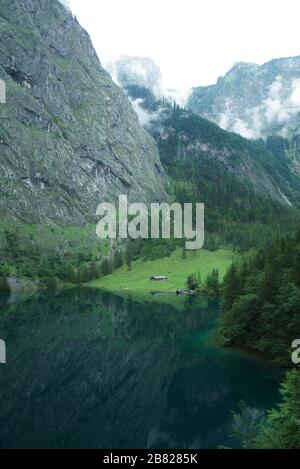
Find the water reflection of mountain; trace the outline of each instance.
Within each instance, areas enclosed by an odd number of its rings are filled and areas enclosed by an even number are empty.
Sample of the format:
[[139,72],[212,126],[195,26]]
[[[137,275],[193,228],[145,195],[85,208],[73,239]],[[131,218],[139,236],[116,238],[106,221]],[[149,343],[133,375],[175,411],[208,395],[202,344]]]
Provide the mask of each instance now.
[[[0,447],[85,447],[126,448],[153,446],[191,446],[200,439],[203,446],[219,440],[212,435],[227,427],[231,410],[246,392],[241,383],[257,370],[252,361],[245,372],[245,359],[238,359],[235,354],[224,354],[214,347],[206,346],[204,338],[218,313],[217,305],[212,302],[187,299],[184,312],[165,304],[142,302],[92,290],[73,290],[57,294],[46,293],[12,305],[2,306],[0,318],[0,336],[7,342],[8,364],[0,368]],[[277,381],[269,372],[268,379],[259,383],[266,401],[272,400]],[[255,393],[250,392],[254,404],[259,403]]]

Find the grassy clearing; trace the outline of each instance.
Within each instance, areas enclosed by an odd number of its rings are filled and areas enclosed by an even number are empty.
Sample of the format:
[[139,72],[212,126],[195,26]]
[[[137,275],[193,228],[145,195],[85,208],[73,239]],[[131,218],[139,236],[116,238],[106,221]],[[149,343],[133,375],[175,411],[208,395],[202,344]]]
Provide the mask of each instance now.
[[[233,252],[228,249],[224,249],[213,252],[205,250],[187,252],[186,260],[182,258],[182,250],[178,248],[169,257],[152,261],[145,261],[139,260],[133,263],[131,271],[128,271],[127,266],[123,266],[111,275],[89,283],[92,287],[100,288],[115,292],[128,291],[139,293],[162,292],[173,292],[177,289],[185,288],[187,277],[192,274],[200,272],[203,282],[213,269],[218,269],[220,274],[221,280],[234,257]],[[168,281],[156,282],[152,282],[149,280],[152,275],[163,275],[168,277]]]
[[[103,257],[109,253],[108,241],[102,242],[96,237],[95,226],[89,225],[82,227],[66,227],[35,225],[31,225],[19,222],[2,222],[0,224],[0,280],[9,277],[16,277],[23,282],[27,279],[34,282],[39,282],[39,285],[49,287],[62,282],[76,284],[93,278],[97,278],[96,269],[100,270]],[[0,285],[0,289],[7,289],[7,284],[5,279]]]
[[[15,232],[18,240],[18,247],[26,251],[31,246],[39,246],[45,254],[53,252],[70,252],[73,254],[89,252],[93,260],[101,255],[107,255],[109,251],[108,242],[100,242],[95,233],[95,226],[91,225],[80,227],[73,226],[65,227],[52,226],[36,224],[28,224],[20,222],[0,221],[0,246],[1,250],[5,249],[5,232]],[[5,257],[3,251],[1,257]]]

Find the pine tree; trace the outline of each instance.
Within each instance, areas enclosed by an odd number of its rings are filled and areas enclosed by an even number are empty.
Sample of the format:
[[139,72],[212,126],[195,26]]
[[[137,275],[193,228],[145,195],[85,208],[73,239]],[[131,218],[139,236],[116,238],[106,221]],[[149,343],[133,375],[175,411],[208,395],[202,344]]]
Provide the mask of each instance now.
[[256,447],[264,449],[298,449],[300,445],[300,370],[294,369],[288,373],[281,387],[281,394],[282,400],[276,409],[271,410],[268,414],[266,424],[261,426],[259,434],[256,441]]
[[125,261],[129,272],[130,270],[131,272],[132,266],[132,255],[131,248],[132,247],[128,246],[125,252]]
[[233,263],[226,274],[224,278],[223,293],[223,306],[225,312],[230,309],[241,292],[241,288],[239,275],[238,271],[237,266]]
[[123,259],[122,255],[120,251],[116,251],[114,255],[114,268],[115,270],[120,268],[121,267],[123,263]]
[[46,287],[50,290],[56,290],[57,288],[57,281],[55,277],[50,277],[46,279]]
[[110,274],[112,269],[111,268],[110,262],[109,262],[108,258],[105,258],[102,263],[102,267],[101,265],[103,275],[106,276]]
[[219,273],[218,269],[213,269],[212,273],[207,277],[205,287],[206,285],[206,291],[208,294],[216,297],[219,296]]
[[92,280],[100,278],[102,273],[101,270],[100,265],[94,261],[90,264],[90,279]]

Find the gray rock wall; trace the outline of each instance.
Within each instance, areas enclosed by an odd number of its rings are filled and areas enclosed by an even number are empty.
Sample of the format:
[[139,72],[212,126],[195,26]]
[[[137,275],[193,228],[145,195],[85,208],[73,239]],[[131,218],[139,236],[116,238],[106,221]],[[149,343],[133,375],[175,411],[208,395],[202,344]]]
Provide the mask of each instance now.
[[[1,164],[0,193],[0,217],[34,223],[82,224],[94,220],[97,205],[101,202],[115,200],[120,193],[127,193],[131,201],[159,201],[165,198],[165,178],[155,141],[139,126],[137,117],[123,91],[116,86],[101,65],[87,33],[64,7],[56,0],[0,0],[0,79],[5,80],[7,91],[7,104],[0,104],[0,160]],[[99,17],[99,28],[105,19]]]

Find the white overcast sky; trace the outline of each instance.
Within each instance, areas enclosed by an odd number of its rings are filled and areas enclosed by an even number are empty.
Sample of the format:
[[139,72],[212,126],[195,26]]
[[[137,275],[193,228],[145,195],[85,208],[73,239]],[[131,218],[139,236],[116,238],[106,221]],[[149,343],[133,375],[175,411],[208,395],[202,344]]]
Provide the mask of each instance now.
[[121,55],[132,55],[150,57],[160,66],[166,86],[174,88],[184,88],[215,83],[218,77],[225,74],[236,61],[247,61],[261,64],[273,58],[296,55],[300,55],[300,0],[69,0],[73,12],[92,37],[94,45],[103,64]]

